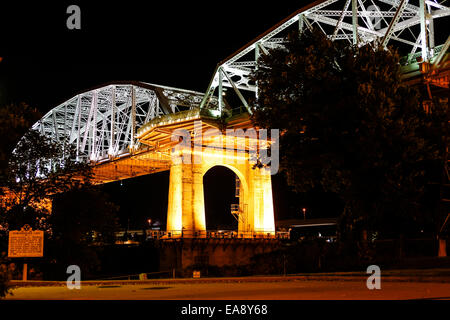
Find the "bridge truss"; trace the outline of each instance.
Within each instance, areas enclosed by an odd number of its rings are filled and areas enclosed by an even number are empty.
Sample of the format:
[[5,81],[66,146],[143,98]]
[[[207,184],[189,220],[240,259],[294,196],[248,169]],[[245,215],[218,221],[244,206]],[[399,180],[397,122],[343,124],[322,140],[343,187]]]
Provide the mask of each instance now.
[[[258,57],[262,54],[267,54],[269,49],[282,46],[289,31],[316,28],[323,31],[330,39],[337,41],[346,41],[350,44],[361,45],[371,42],[378,41],[383,45],[397,44],[409,53],[405,64],[419,68],[416,60],[440,63],[450,44],[445,23],[438,23],[450,15],[450,8],[443,4],[448,0],[324,0],[315,2],[297,11],[258,37],[218,64],[205,93],[162,86],[141,82],[113,83],[78,94],[49,111],[41,120],[34,124],[32,128],[57,141],[64,141],[77,145],[77,160],[97,163],[119,158],[133,153],[140,148],[140,143],[136,137],[137,130],[150,121],[154,119],[189,109],[208,109],[218,118],[229,105],[224,96],[225,90],[231,87],[244,107],[251,113],[245,96],[257,94],[257,84],[250,81],[250,74],[256,69]],[[439,26],[446,35],[442,42],[436,35]]]
[[199,108],[204,93],[161,86],[139,82],[115,83],[100,87],[78,94],[49,111],[42,119],[33,125],[32,129],[36,130],[56,141],[65,142],[76,145],[77,149],[77,157],[79,161],[85,161],[100,162],[127,155],[140,148],[140,144],[136,137],[137,130],[144,124],[156,118],[190,109]]
[[224,88],[232,88],[239,98],[243,106],[251,112],[242,92],[252,92],[257,94],[257,84],[252,82],[248,76],[256,69],[258,57],[262,54],[267,54],[269,49],[283,46],[287,33],[295,29],[302,31],[306,28],[310,29],[315,28],[320,30],[332,40],[343,41],[360,46],[370,42],[377,41],[385,47],[392,44],[400,45],[408,54],[405,64],[415,64],[418,57],[421,61],[433,62],[443,48],[448,49],[448,41],[446,33],[443,43],[447,38],[447,44],[436,44],[437,27],[442,28],[441,32],[447,32],[448,25],[435,23],[438,19],[448,17],[450,13],[450,8],[444,5],[447,0],[327,0],[315,2],[299,10],[252,41],[218,64],[205,94],[201,107],[208,107],[217,89],[219,111],[224,110]]

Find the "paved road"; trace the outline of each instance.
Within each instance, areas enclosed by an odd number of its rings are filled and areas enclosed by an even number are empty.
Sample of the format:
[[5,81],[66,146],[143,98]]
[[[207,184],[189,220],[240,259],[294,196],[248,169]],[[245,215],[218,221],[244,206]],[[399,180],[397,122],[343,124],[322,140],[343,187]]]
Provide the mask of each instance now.
[[382,281],[380,290],[368,290],[365,281],[355,280],[336,279],[332,281],[324,281],[295,279],[290,281],[268,282],[212,283],[191,283],[131,284],[84,285],[78,290],[70,290],[64,286],[53,286],[21,287],[13,290],[13,295],[8,296],[7,299],[28,299],[37,300],[41,299],[76,300],[80,299],[95,300],[213,300],[219,299],[226,300],[308,300],[372,300],[385,299],[389,300],[406,299],[450,299],[450,282],[430,282]]

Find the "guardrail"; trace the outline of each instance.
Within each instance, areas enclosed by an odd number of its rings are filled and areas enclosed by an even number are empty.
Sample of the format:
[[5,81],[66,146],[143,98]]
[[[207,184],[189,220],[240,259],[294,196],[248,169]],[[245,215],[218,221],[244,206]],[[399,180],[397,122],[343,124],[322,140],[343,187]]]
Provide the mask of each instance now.
[[155,275],[165,275],[163,274],[169,275],[165,278],[171,278],[169,277],[175,278],[175,271],[173,268],[172,270],[153,272],[141,273],[137,274],[133,274],[117,276],[98,279],[92,280],[89,281],[96,281],[115,280],[144,280],[151,279]]
[[171,230],[167,231],[147,231],[147,239],[166,239],[183,238],[216,239],[289,239],[289,232],[268,232],[262,231],[242,232],[231,230],[208,230],[204,231],[192,230]]

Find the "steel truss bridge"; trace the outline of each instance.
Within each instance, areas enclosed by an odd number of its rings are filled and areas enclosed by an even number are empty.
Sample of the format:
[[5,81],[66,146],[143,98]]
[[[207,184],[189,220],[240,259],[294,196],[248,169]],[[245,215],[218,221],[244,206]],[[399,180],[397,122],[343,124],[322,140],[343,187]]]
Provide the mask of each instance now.
[[[431,98],[433,91],[429,87],[448,89],[450,69],[447,52],[450,44],[448,30],[450,11],[444,0],[327,0],[315,2],[297,11],[238,50],[217,65],[205,93],[140,82],[110,83],[78,94],[52,109],[31,128],[54,140],[76,145],[77,160],[93,164],[96,183],[105,183],[171,169],[170,151],[174,144],[170,137],[174,130],[184,128],[192,133],[194,120],[202,120],[206,127],[224,129],[219,120],[236,108],[244,109],[246,116],[232,120],[228,125],[245,129],[252,127],[247,115],[252,113],[248,101],[249,96],[258,94],[258,85],[250,80],[250,75],[257,67],[257,60],[260,55],[270,54],[270,49],[283,47],[287,34],[293,30],[318,29],[334,41],[344,41],[351,45],[361,46],[375,41],[385,47],[396,46],[407,54],[402,62],[405,81],[426,83]],[[181,233],[181,224],[172,222],[179,227],[172,229]],[[259,232],[255,221],[255,228],[244,231]],[[238,103],[231,104],[231,94]],[[266,218],[266,225],[272,224]]]
[[[295,29],[299,30],[317,28],[321,30],[331,39],[361,45],[378,40],[383,46],[398,45],[409,52],[405,64],[409,71],[419,70],[418,60],[438,64],[442,63],[450,41],[448,37],[448,18],[450,9],[443,0],[327,0],[315,2],[295,12],[285,19],[253,40],[217,65],[205,94],[198,92],[140,82],[132,83],[114,83],[92,89],[78,94],[52,109],[31,128],[57,141],[67,141],[76,145],[78,151],[77,156],[80,161],[89,161],[98,164],[139,153],[144,147],[137,137],[137,131],[147,122],[186,110],[197,109],[208,109],[216,118],[231,107],[224,96],[225,90],[230,89],[238,97],[242,107],[251,112],[246,97],[250,94],[257,94],[257,84],[250,81],[249,76],[256,67],[256,61],[261,54],[267,54],[269,49],[283,46],[287,33]],[[437,35],[445,40],[441,43],[436,43]],[[448,86],[448,77],[444,84]]]

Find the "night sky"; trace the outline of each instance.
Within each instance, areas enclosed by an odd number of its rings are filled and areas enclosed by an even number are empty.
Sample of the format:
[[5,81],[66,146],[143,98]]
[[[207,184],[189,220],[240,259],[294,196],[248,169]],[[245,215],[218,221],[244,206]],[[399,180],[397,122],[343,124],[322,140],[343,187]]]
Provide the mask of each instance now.
[[[259,1],[144,1],[129,0],[120,2],[102,1],[34,1],[29,3],[16,1],[12,4],[2,1],[0,5],[0,55],[3,59],[0,63],[0,104],[23,101],[39,109],[43,114],[78,93],[108,82],[134,80],[205,92],[216,64],[277,23],[311,1],[273,1],[268,3]],[[130,228],[142,228],[149,217],[165,225],[169,176],[168,171],[154,175],[108,184],[103,187],[121,208],[120,213],[121,221],[124,226],[130,221]],[[234,173],[224,167],[216,167],[205,175],[205,209],[208,228],[234,226],[236,222],[230,213],[230,204],[238,201],[234,196]],[[273,188],[276,219],[299,218],[302,206],[306,206],[313,217],[327,217],[337,215],[331,200],[324,201],[323,194],[296,195],[290,192],[280,176],[276,174],[273,178]],[[75,3],[81,7],[81,30],[67,30],[66,25],[66,7]]]

